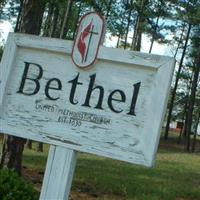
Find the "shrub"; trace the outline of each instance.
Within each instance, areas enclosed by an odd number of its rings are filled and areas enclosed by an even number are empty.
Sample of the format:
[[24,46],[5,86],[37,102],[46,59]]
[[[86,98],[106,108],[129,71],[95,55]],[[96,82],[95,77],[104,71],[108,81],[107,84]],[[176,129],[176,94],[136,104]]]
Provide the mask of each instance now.
[[38,200],[38,192],[35,191],[31,185],[27,183],[20,177],[15,173],[7,170],[2,170],[1,168],[0,173],[0,200]]

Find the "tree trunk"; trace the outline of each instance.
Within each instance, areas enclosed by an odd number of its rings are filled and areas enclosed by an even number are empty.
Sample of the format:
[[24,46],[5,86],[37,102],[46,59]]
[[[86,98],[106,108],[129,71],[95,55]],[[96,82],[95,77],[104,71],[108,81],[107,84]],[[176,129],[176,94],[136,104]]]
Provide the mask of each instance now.
[[32,149],[32,140],[27,140],[26,145],[26,146],[28,149]]
[[138,15],[136,20],[136,24],[135,25],[133,38],[132,42],[131,49],[132,50],[140,51],[141,47],[142,36],[143,28],[145,20],[144,14],[143,16],[145,6],[148,2],[148,0],[141,0],[140,3],[140,7],[138,11]]
[[191,92],[189,104],[188,114],[187,112],[188,119],[186,131],[187,137],[187,148],[186,148],[189,153],[190,149],[190,136],[192,127],[193,119],[193,113],[195,102],[197,88],[198,82],[200,71],[200,48],[199,46],[197,57],[195,61],[194,77],[193,78]]
[[181,35],[179,39],[178,43],[174,56],[174,58],[176,58],[178,51],[180,48],[180,46],[182,42],[185,30],[186,26],[186,23],[184,22],[182,29]]
[[158,0],[158,10],[157,8],[158,12],[158,15],[156,21],[155,27],[154,27],[152,36],[151,43],[149,51],[150,54],[152,51],[153,46],[155,39],[155,38],[157,31],[160,18],[160,16],[162,12],[162,2],[159,2]]
[[192,152],[195,152],[196,143],[196,139],[197,133],[198,125],[200,122],[200,109],[197,116],[196,122],[194,126],[194,135],[192,145]]
[[38,142],[37,145],[37,146],[36,148],[37,152],[43,152],[43,143],[42,142]]
[[0,161],[0,166],[4,168],[7,168],[16,172],[19,174],[21,174],[22,159],[22,155],[24,147],[25,139],[17,138],[19,137],[5,135],[4,138],[2,153],[1,162]]
[[184,125],[181,135],[182,136],[185,138],[186,136],[185,132],[186,132],[187,118],[188,105],[188,101],[190,89],[188,87],[188,95],[187,93],[184,107],[184,111],[183,114],[184,112],[183,117]]
[[49,1],[48,8],[48,12],[45,22],[44,29],[44,33],[43,35],[48,37],[49,35],[50,37],[50,29],[52,22],[53,18],[53,14],[55,3],[54,5],[54,0],[50,0],[52,1]]
[[[34,34],[35,34],[39,35],[42,22],[45,5],[44,1],[28,0],[24,0],[21,12],[21,21],[19,29],[19,31],[23,33]],[[11,169],[15,171],[19,174],[21,173],[22,157],[24,146],[26,140],[12,136],[5,136],[3,147],[1,162],[1,166]]]
[[72,0],[68,0],[67,2],[67,6],[64,18],[64,21],[63,21],[60,33],[60,38],[64,38],[64,34],[67,33],[68,27],[67,27],[69,19],[69,14],[71,10],[73,2]]
[[128,19],[127,26],[125,39],[124,48],[125,50],[127,47],[128,39],[128,35],[130,26],[131,18],[131,14],[132,12],[130,8],[128,15]]
[[45,4],[43,0],[39,1],[31,0],[25,0],[23,1],[22,14],[22,19],[20,27],[20,32],[23,33],[39,35],[40,33],[41,26],[42,22],[45,5]]
[[140,31],[137,36],[136,44],[135,49],[136,51],[140,51],[141,49],[142,33],[142,31]]
[[168,138],[168,135],[169,131],[170,123],[172,115],[173,106],[176,94],[176,92],[178,85],[179,80],[181,71],[182,69],[184,59],[187,47],[190,33],[191,29],[191,24],[189,24],[188,30],[185,42],[183,51],[178,70],[176,77],[174,88],[172,92],[171,100],[170,102],[168,115],[167,119],[167,123],[166,125],[164,137],[167,141]]
[[56,5],[54,9],[54,12],[52,24],[50,32],[50,35],[48,36],[52,37],[56,37],[56,31],[58,19],[59,11],[57,5]]
[[116,48],[119,48],[121,35],[119,33],[118,38]]
[[76,35],[77,27],[79,20],[82,6],[82,1],[80,1],[78,9],[78,13],[76,19],[75,24],[74,28],[75,27],[73,31],[73,33],[72,40],[74,40]]
[[131,50],[135,50],[136,42],[136,40],[139,28],[139,13],[136,20],[136,23],[134,29],[133,38],[132,39]]
[[15,27],[14,32],[18,32],[20,27],[21,19],[22,8],[23,4],[23,0],[20,0],[20,6],[18,14],[16,23]]
[[150,50],[149,48],[149,53],[153,52],[152,51],[153,46],[155,39],[155,37],[157,30],[160,17],[161,16],[158,16],[156,22],[155,28],[154,28],[152,37],[151,41]]

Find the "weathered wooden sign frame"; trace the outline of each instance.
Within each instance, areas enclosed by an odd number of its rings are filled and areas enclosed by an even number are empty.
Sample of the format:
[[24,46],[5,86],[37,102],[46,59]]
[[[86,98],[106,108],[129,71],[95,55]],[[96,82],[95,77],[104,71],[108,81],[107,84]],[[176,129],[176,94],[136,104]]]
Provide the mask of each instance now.
[[[152,166],[154,162],[159,140],[161,128],[167,103],[174,67],[174,59],[170,57],[153,55],[137,52],[126,51],[119,49],[100,47],[98,55],[98,59],[93,68],[87,70],[76,67],[70,56],[72,51],[73,43],[69,41],[19,34],[10,33],[5,48],[0,68],[0,132],[47,143],[52,145],[45,174],[44,184],[40,199],[55,198],[64,199],[69,190],[75,165],[75,151],[80,151],[147,166]],[[66,77],[65,83],[71,86],[70,90],[64,92],[64,88],[63,84],[57,77],[58,75],[62,77]],[[65,173],[68,177],[64,183],[63,189],[59,187],[55,195],[55,184],[59,185]],[[76,88],[83,85],[85,86],[84,92],[76,92]],[[82,100],[82,103],[78,102],[76,95]],[[43,75],[49,71],[52,71],[48,76]],[[35,85],[35,89],[30,85],[30,82]],[[75,122],[82,123],[82,125],[74,124]],[[46,104],[42,104],[43,101],[51,103]],[[71,102],[67,103],[67,107],[65,107],[64,102]],[[65,96],[65,101],[62,97],[61,93]],[[60,103],[53,103],[60,99]],[[82,98],[87,93],[86,99]],[[31,72],[33,67],[35,71]],[[42,59],[46,59],[45,63]],[[64,187],[68,184],[68,188]],[[58,153],[61,152],[62,156]]]
[[[87,70],[78,69],[71,60],[70,56],[72,48],[72,43],[68,41],[59,40],[20,34],[14,34],[10,33],[2,60],[0,78],[1,84],[1,93],[0,97],[1,113],[0,124],[1,122],[1,132],[31,139],[76,150],[95,154],[134,163],[141,164],[148,166],[152,166],[157,148],[164,112],[166,107],[168,94],[174,67],[174,60],[168,57],[146,54],[102,47],[100,48],[98,57],[100,65],[97,64],[93,69]],[[78,132],[75,126],[68,131],[71,133],[75,129],[77,139],[64,136],[70,134],[66,132],[59,136],[60,129],[56,129],[57,133],[40,132],[40,126],[51,126],[45,120],[37,121],[38,127],[33,123],[26,121],[15,115],[17,111],[16,105],[13,106],[6,101],[11,97],[7,89],[10,83],[11,84],[19,66],[15,66],[16,59],[24,59],[20,64],[26,65],[27,60],[31,63],[37,63],[36,59],[40,59],[41,52],[50,53],[49,60],[53,62],[52,51],[56,55],[58,60],[62,58],[58,57],[64,54],[64,58],[68,56],[69,63],[66,66],[70,64],[75,71],[74,76],[78,73],[83,74],[87,74],[87,78],[89,83],[89,76],[95,72],[100,73],[101,70],[105,70],[105,77],[110,75],[106,84],[110,85],[112,76],[119,76],[123,77],[122,83],[126,85],[126,76],[129,84],[120,90],[125,90],[130,84],[130,100],[135,95],[132,91],[136,82],[143,77],[142,73],[147,73],[147,76],[142,80],[140,92],[145,99],[138,99],[136,110],[137,114],[128,115],[129,107],[125,108],[127,112],[118,113],[112,112],[108,106],[102,109],[93,109],[89,108],[90,116],[94,118],[98,116],[92,114],[100,114],[99,120],[103,121],[99,126],[98,122],[90,124],[88,130],[94,128],[95,132],[91,131],[95,138],[86,138],[88,133]],[[12,98],[16,96],[21,97],[18,93],[20,82],[25,69],[21,69],[16,88]],[[133,67],[137,69],[132,74],[137,73],[138,80],[129,80],[129,75]],[[43,115],[40,108],[33,108],[36,109],[35,115],[40,111],[38,115]],[[105,116],[109,114],[115,117],[109,125],[111,119]],[[25,96],[28,102],[32,100],[33,96]],[[23,106],[30,107],[29,103],[22,102]],[[83,114],[87,108],[80,106],[78,109],[83,109]],[[109,69],[109,64],[113,61],[112,69]],[[117,72],[113,73],[112,70],[115,66]],[[47,111],[46,117],[53,114]],[[96,133],[96,131],[101,139],[99,142]],[[34,116],[30,116],[29,120],[34,120]],[[130,129],[127,124],[134,124]],[[23,58],[19,57],[23,54],[27,55]],[[141,132],[134,133],[137,128]],[[123,118],[128,122],[123,124]],[[138,106],[145,107],[137,110]],[[120,126],[127,126],[120,130]],[[99,143],[99,147],[92,146]],[[31,49],[31,54],[26,54]],[[140,136],[135,140],[135,135]],[[118,132],[127,131],[122,134]],[[129,142],[127,146],[123,143]],[[123,71],[123,67],[128,72]],[[55,78],[53,74],[50,78]],[[116,85],[113,89],[118,89]],[[67,96],[64,101],[68,101]],[[104,133],[105,138],[101,138]],[[121,134],[118,138],[116,134]],[[109,137],[115,137],[111,140]],[[36,55],[38,51],[40,55]],[[56,101],[48,101],[51,103]],[[119,105],[123,105],[120,101]],[[109,72],[114,74],[109,75]],[[50,127],[49,132],[53,127]],[[89,139],[89,142],[84,142]],[[74,110],[76,106],[73,105]],[[110,132],[113,131],[114,135]],[[105,67],[104,69],[99,69]]]

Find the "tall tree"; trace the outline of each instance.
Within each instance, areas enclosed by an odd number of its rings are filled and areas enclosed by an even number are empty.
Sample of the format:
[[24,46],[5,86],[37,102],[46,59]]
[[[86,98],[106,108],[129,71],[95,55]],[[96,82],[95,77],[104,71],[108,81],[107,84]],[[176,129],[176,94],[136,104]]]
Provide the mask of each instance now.
[[[43,16],[45,5],[45,1],[43,0],[38,1],[32,0],[23,0],[23,2],[21,12],[21,20],[19,28],[17,31],[19,32],[38,35],[40,32]],[[15,171],[20,174],[21,173],[22,157],[24,147],[25,139],[17,138],[19,137],[9,136],[5,136],[4,139],[3,149],[2,152],[1,163],[0,163],[2,167],[8,168]]]
[[167,119],[167,123],[166,125],[164,138],[167,140],[168,138],[170,124],[172,113],[174,102],[175,98],[178,85],[179,80],[180,78],[180,74],[182,69],[185,56],[190,34],[192,25],[190,23],[188,26],[187,36],[186,37],[184,46],[181,58],[179,65],[178,71],[177,71],[175,83],[172,93],[170,102],[169,107],[168,115]]
[[195,56],[194,69],[194,75],[192,83],[190,99],[188,108],[189,107],[187,115],[188,118],[186,131],[187,139],[187,151],[190,151],[190,136],[192,131],[193,115],[194,108],[196,96],[197,88],[198,81],[200,73],[200,48],[199,46],[197,53],[196,58]]
[[131,2],[126,4],[127,10],[128,11],[127,22],[126,32],[125,36],[124,49],[126,49],[128,45],[128,37],[131,21],[132,7],[132,0]]
[[50,30],[52,23],[53,16],[54,14],[55,4],[55,0],[50,0],[47,2],[46,11],[47,14],[46,19],[44,25],[43,31],[43,35],[47,37],[50,36]]
[[[199,18],[198,18],[200,10],[200,2],[197,0],[193,0],[195,1],[174,1],[176,4],[176,10],[177,16],[176,14],[176,19],[183,22],[183,24],[187,23],[188,28],[184,46],[182,54],[179,65],[178,71],[176,76],[175,85],[173,90],[167,119],[167,124],[165,130],[165,136],[164,134],[165,139],[168,139],[169,126],[170,124],[172,114],[173,106],[175,98],[181,71],[182,71],[183,63],[186,53],[186,49],[189,53],[191,48],[188,48],[188,45],[191,40],[194,31],[199,24],[200,22]],[[191,123],[191,119],[187,119],[191,117],[188,115],[186,115],[185,126],[185,131],[190,129],[190,124],[188,129],[188,123]],[[191,98],[190,97],[189,99],[188,106],[191,102]],[[190,112],[189,107],[188,109],[187,114]],[[191,53],[187,56],[191,57]],[[191,109],[191,105],[189,106]],[[189,140],[190,136],[188,136]]]
[[[150,29],[151,35],[151,42],[150,46],[149,53],[151,53],[153,48],[153,45],[156,39],[160,38],[161,34],[159,32],[159,23],[163,16],[165,16],[166,17],[168,13],[167,9],[168,9],[166,1],[161,0],[152,4],[153,7],[150,11],[149,15],[152,15],[152,19],[151,21],[148,16],[148,20],[151,27]],[[161,25],[161,29],[163,28]]]
[[64,19],[62,25],[60,33],[60,38],[64,38],[64,34],[66,33],[68,29],[67,25],[68,25],[69,18],[69,14],[71,10],[73,2],[72,0],[67,0],[67,7],[65,13]]
[[196,110],[196,115],[195,116],[194,127],[193,125],[194,129],[194,133],[192,134],[194,134],[192,143],[192,147],[191,151],[194,152],[195,152],[196,144],[196,140],[197,136],[198,126],[200,122],[200,99],[198,99],[198,105],[197,103],[198,107]]
[[141,47],[142,38],[142,34],[144,31],[145,24],[146,20],[146,13],[145,15],[147,6],[149,4],[149,0],[138,0],[140,1],[136,1],[137,15],[134,31],[134,32],[131,48],[133,50],[140,51]]
[[[193,125],[195,117],[194,111],[195,107],[195,102],[198,106],[196,97],[197,95],[200,91],[198,91],[198,83],[200,75],[200,17],[199,19],[200,13],[200,2],[196,2],[196,7],[193,8],[193,11],[191,15],[190,16],[191,20],[194,25],[193,32],[191,39],[191,51],[190,56],[193,62],[193,77],[191,87],[191,94],[190,94],[188,110],[187,115],[187,124],[186,128],[187,142],[187,148],[186,146],[187,151],[190,151],[191,142],[190,141],[190,137],[192,130]],[[194,135],[194,141],[195,143],[196,137],[196,135]],[[193,142],[193,146],[192,150],[194,150],[194,145],[196,145]],[[198,108],[196,112],[200,112]],[[196,17],[193,17],[194,15],[193,16],[194,12]]]

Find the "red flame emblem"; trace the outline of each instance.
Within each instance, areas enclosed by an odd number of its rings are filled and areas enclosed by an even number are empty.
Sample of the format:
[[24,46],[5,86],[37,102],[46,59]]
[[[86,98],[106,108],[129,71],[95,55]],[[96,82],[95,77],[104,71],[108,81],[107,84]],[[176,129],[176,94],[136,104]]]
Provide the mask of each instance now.
[[85,57],[86,47],[85,40],[88,35],[89,35],[92,25],[92,20],[88,26],[87,24],[87,27],[82,31],[78,40],[78,42],[77,46],[80,53],[82,57],[82,64],[83,62]]

